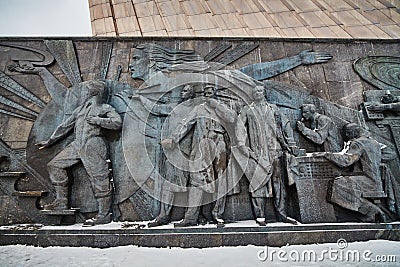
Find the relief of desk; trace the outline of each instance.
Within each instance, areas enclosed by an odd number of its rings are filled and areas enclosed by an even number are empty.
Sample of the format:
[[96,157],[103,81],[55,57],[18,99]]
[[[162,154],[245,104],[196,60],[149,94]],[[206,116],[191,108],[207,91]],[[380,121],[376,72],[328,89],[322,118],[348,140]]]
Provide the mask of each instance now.
[[305,156],[297,158],[299,164],[297,168],[298,173],[295,177],[295,185],[297,190],[300,212],[300,222],[306,223],[336,222],[335,212],[333,205],[327,202],[327,195],[329,182],[336,177],[340,176],[341,173],[337,166],[336,166],[321,156],[315,157]]

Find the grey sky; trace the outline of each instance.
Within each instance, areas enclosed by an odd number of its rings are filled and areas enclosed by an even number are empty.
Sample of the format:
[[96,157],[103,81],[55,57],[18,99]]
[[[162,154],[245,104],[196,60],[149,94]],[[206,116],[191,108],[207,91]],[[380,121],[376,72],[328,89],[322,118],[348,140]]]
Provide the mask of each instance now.
[[9,36],[91,36],[90,18],[88,0],[0,0],[0,37]]

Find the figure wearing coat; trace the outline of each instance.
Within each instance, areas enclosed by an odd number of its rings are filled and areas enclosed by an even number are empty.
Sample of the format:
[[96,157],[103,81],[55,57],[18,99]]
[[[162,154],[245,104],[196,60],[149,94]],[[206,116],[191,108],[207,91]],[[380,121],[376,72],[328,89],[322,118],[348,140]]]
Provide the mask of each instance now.
[[[236,129],[236,133],[239,147],[247,146],[250,150],[249,168],[245,171],[247,179],[249,179],[249,191],[251,195],[256,218],[265,218],[265,214],[264,210],[265,204],[265,198],[269,198],[274,197],[274,205],[280,216],[286,218],[285,203],[286,196],[283,176],[285,175],[283,169],[285,166],[285,162],[283,158],[285,151],[290,152],[292,148],[296,146],[293,137],[293,131],[286,116],[283,115],[275,105],[263,101],[260,103],[253,103],[243,108],[240,113]],[[255,175],[256,167],[260,167],[264,170],[262,175]]]
[[[228,164],[228,143],[225,129],[222,124],[231,124],[235,121],[236,113],[221,102],[212,99],[195,106],[173,136],[176,144],[185,137],[187,133],[193,129],[193,134],[190,154],[189,157],[189,192],[188,209],[185,214],[185,221],[192,222],[197,221],[200,207],[203,197],[203,192],[218,194],[218,190],[227,188],[227,179],[225,170]],[[214,217],[221,217],[225,204],[225,196],[218,199],[213,212]],[[218,103],[212,108],[209,102],[214,101]],[[223,204],[218,202],[223,200]]]
[[[93,190],[96,198],[111,195],[111,188],[109,179],[108,154],[108,147],[102,136],[102,128],[107,129],[116,130],[120,129],[122,124],[120,116],[111,105],[103,104],[96,106],[89,101],[87,102],[76,108],[70,116],[59,125],[50,138],[50,143],[53,143],[65,136],[74,129],[75,137],[74,141],[52,159],[48,164],[48,169],[51,181],[55,185],[62,186],[66,186],[69,180],[66,174],[65,169],[81,161],[89,175]],[[98,126],[87,122],[87,117],[100,117]]]

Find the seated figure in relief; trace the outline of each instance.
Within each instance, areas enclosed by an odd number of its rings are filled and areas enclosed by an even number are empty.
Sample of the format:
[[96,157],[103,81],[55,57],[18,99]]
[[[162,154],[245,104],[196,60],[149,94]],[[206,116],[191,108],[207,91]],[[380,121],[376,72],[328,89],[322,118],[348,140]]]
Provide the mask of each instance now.
[[381,151],[381,146],[377,141],[366,135],[365,131],[358,125],[354,123],[350,123],[343,126],[343,137],[347,144],[345,150],[339,153],[334,153],[330,152],[324,153],[324,157],[340,167],[348,167],[354,165],[354,170],[344,175],[335,178],[330,186],[328,197],[329,201],[346,209],[358,212],[363,215],[363,221],[368,222],[374,222],[377,220],[383,222],[388,220],[385,214],[379,206],[375,204],[372,200],[375,196],[384,196],[382,179],[380,173],[380,165],[382,156]]

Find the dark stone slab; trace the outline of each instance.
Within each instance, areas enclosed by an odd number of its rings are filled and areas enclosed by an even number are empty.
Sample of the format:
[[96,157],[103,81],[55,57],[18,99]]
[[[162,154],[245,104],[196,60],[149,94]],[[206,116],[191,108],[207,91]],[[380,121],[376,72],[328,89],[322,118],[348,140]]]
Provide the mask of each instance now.
[[70,229],[59,227],[35,229],[35,227],[28,229],[14,227],[1,227],[0,232],[0,245],[12,245],[21,244],[45,247],[50,246],[68,246],[75,247],[82,246],[102,248],[130,245],[149,247],[181,247],[185,248],[194,247],[198,248],[228,246],[244,246],[248,245],[265,246],[278,246],[320,243],[335,243],[341,238],[349,242],[364,241],[382,239],[396,241],[400,241],[400,223],[380,224],[355,223],[342,224],[330,224],[287,225],[275,224],[265,227],[253,227],[245,226],[241,227],[227,226],[223,228],[199,227],[155,229],[122,229],[118,227],[116,229],[104,228],[78,228]]

